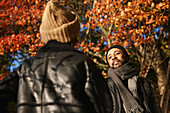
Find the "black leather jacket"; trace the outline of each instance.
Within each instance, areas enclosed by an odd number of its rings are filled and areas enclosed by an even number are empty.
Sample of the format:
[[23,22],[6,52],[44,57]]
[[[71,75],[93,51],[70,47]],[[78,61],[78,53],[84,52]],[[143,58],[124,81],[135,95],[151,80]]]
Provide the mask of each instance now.
[[112,102],[108,87],[107,86],[104,79],[95,66],[95,64],[90,59],[80,52],[76,50],[68,44],[62,44],[58,42],[54,41],[50,41],[43,47],[38,51],[36,56],[32,57],[24,62],[21,66],[10,74],[4,79],[0,83],[0,113],[6,112],[8,111],[3,111],[4,106],[8,106],[7,109],[10,110],[10,106],[12,101],[17,102],[16,109],[17,113],[111,113],[112,109]]

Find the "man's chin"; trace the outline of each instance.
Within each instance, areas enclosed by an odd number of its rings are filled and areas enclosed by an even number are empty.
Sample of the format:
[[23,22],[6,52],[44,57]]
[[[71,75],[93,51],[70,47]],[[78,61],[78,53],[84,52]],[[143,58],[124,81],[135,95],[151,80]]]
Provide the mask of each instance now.
[[116,66],[112,66],[113,69],[115,69],[121,66],[122,65],[118,65]]

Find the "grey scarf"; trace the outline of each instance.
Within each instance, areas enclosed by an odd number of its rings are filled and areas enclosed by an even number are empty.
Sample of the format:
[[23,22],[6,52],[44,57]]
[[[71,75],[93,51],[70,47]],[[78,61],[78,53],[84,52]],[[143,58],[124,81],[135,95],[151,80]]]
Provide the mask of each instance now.
[[[143,113],[144,110],[143,109],[138,103],[137,100],[138,100],[137,85],[137,78],[138,78],[136,69],[132,66],[131,62],[129,62],[125,64],[120,67],[115,69],[109,68],[108,73],[108,74],[112,79],[115,83],[118,90],[121,98],[123,102],[123,106],[126,113]],[[127,79],[128,79],[128,89],[126,88],[122,82],[122,81],[123,80]],[[119,79],[123,79],[121,80]]]

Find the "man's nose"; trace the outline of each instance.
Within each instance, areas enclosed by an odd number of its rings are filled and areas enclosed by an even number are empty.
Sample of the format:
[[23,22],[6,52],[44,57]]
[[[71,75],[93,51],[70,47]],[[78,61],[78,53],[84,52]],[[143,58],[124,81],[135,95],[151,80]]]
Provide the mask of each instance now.
[[116,59],[116,56],[114,55],[112,55],[112,60]]

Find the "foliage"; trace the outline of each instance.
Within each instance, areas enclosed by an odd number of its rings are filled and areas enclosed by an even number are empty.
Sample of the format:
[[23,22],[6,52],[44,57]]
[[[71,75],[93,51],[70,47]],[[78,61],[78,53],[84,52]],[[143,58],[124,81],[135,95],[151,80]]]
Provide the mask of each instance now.
[[36,0],[1,0],[0,3],[0,54],[2,59],[3,57],[5,61],[1,60],[0,65],[1,69],[0,74],[0,79],[1,79],[11,70],[9,70],[11,66],[15,65],[14,61],[15,62],[22,63],[22,61],[30,56],[35,55],[36,50],[44,44],[39,40],[40,38],[39,31],[39,27],[41,20],[46,1]]
[[[140,76],[147,77],[153,81],[155,86],[157,86],[154,81],[158,81],[158,85],[160,92],[166,92],[160,90],[166,82],[167,65],[170,57],[169,40],[168,41],[169,33],[169,0],[110,0],[57,0],[61,4],[65,6],[69,9],[75,11],[79,15],[79,19],[81,23],[81,32],[80,39],[78,43],[75,47],[90,56],[102,71],[103,76],[107,77],[106,71],[108,66],[106,62],[106,58],[105,54],[108,48],[114,44],[118,44],[124,46],[127,50],[131,58],[131,60],[140,71]],[[39,28],[41,21],[42,16],[46,3],[50,0],[0,0],[0,80],[7,76],[10,71],[10,67],[14,67],[16,63],[21,64],[23,60],[35,55],[37,50],[44,45],[40,40]],[[158,77],[155,80],[155,74]],[[9,104],[12,106],[15,104]]]
[[[160,1],[142,0],[95,0],[58,0],[61,4],[76,12],[79,16],[79,19],[81,23],[81,38],[79,42],[75,47],[90,56],[98,66],[100,69],[104,70],[103,75],[107,78],[106,74],[107,66],[105,54],[106,50],[111,46],[115,44],[119,44],[126,47],[133,62],[135,62],[141,71],[141,75],[144,76],[148,73],[150,68],[156,68],[154,63],[155,61],[154,57],[156,53],[156,47],[161,49],[162,56],[166,61],[169,56],[168,39],[168,24],[169,0]],[[36,54],[37,49],[44,45],[40,40],[39,27],[41,22],[41,18],[46,4],[49,0],[0,0],[0,58],[1,60],[0,65],[1,69],[0,74],[0,79],[1,79],[10,72],[10,67],[15,65],[15,62],[22,63],[23,60],[28,58]]]
[[88,30],[93,30],[96,32],[90,33],[91,37],[98,37],[96,42],[91,39],[85,42],[85,41],[80,44],[83,51],[88,53],[92,52],[93,54],[96,53],[96,55],[100,57],[100,59],[96,59],[96,61],[104,70],[106,66],[101,65],[106,60],[101,61],[101,56],[105,58],[104,52],[112,45],[117,44],[124,46],[129,51],[129,55],[136,56],[134,59],[140,61],[141,71],[141,75],[146,77],[146,71],[152,67],[149,67],[153,64],[152,59],[155,56],[151,53],[155,53],[157,47],[160,48],[164,55],[164,58],[168,56],[169,51],[168,44],[168,24],[169,1],[165,0],[161,2],[149,0],[130,0],[132,1],[124,0],[94,0],[93,3],[88,0],[84,0],[84,3],[89,5],[93,4],[93,8],[86,12],[86,18],[89,20],[83,27]]
[[[10,72],[10,68],[15,66],[17,64],[21,64],[23,60],[35,55],[37,50],[38,49],[43,46],[43,42],[40,41],[39,27],[41,22],[42,15],[45,8],[46,4],[49,0],[0,0],[0,59],[1,57],[0,66],[1,69],[0,74],[0,80],[4,78]],[[64,5],[67,7],[71,10],[75,11],[79,16],[80,14],[80,22],[84,21],[83,16],[84,15],[85,15],[86,6],[83,2],[83,0],[66,0],[68,1],[63,0],[59,0],[60,4]]]

